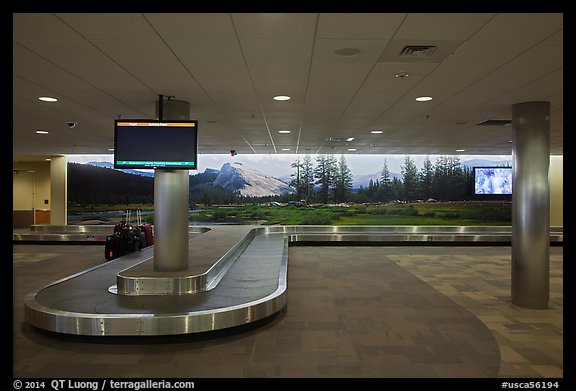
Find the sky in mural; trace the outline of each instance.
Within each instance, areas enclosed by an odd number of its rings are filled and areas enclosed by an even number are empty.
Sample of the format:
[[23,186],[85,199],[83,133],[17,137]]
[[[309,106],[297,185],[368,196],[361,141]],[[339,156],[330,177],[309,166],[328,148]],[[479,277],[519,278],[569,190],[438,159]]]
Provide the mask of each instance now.
[[[198,158],[199,170],[189,172],[193,174],[204,172],[205,168],[220,169],[224,163],[239,162],[270,176],[278,177],[289,176],[293,171],[291,164],[296,160],[298,156],[302,157],[305,155],[283,154],[237,155],[233,157],[227,154],[200,154]],[[388,155],[346,154],[345,157],[349,167],[353,173],[358,175],[371,174],[382,170],[385,159],[390,172],[400,173],[406,155]],[[458,155],[462,163],[472,160],[480,160],[493,162],[497,164],[510,164],[512,159],[511,155]],[[68,155],[68,161],[77,163],[100,162],[113,162],[113,154],[103,154],[101,155]],[[434,163],[438,155],[409,155],[411,156],[419,170],[426,156]]]

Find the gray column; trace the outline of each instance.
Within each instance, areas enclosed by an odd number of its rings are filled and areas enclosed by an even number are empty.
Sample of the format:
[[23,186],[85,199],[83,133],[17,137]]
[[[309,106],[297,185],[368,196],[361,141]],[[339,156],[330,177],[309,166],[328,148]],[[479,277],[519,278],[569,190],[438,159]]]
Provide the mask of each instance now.
[[[188,268],[188,236],[189,186],[189,170],[156,169],[154,183],[154,271],[180,271]],[[172,100],[164,100],[163,115],[162,120],[190,120],[190,107],[188,102]],[[158,101],[156,101],[156,114],[158,114]]]
[[159,271],[174,271],[185,270],[188,266],[188,233],[189,187],[188,170],[155,169],[154,182],[154,270]]
[[533,309],[544,309],[548,307],[549,293],[549,252],[550,224],[549,187],[548,176],[550,156],[549,137],[550,102],[527,102],[513,105],[512,112],[513,138],[513,154],[512,239],[512,304]]

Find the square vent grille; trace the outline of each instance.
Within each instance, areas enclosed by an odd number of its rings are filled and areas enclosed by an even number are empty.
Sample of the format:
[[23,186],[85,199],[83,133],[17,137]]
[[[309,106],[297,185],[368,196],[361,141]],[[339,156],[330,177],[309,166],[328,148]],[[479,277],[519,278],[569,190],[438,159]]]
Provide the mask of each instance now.
[[430,57],[433,55],[437,48],[436,46],[428,45],[408,45],[403,48],[400,53],[400,56],[407,57]]
[[476,125],[487,126],[503,126],[508,125],[512,122],[511,120],[497,119],[487,119],[476,124]]
[[325,139],[328,142],[350,142],[354,140],[354,138],[352,137],[329,137]]

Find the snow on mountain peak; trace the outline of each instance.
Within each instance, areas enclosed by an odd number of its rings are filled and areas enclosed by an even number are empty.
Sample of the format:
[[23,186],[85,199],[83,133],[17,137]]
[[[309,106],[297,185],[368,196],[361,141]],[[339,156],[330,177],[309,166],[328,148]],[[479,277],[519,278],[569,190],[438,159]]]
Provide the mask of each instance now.
[[293,193],[294,189],[277,179],[262,173],[254,169],[248,167],[239,162],[225,163],[220,170],[220,172],[214,181],[214,185],[234,190],[238,190],[242,196],[252,196],[257,197]]

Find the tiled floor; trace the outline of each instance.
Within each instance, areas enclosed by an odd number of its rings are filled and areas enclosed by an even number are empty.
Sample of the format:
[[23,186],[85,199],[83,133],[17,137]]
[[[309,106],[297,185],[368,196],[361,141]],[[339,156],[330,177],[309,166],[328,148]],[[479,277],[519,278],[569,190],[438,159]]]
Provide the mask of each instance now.
[[45,284],[103,262],[101,246],[15,245],[13,249],[14,277],[14,296],[13,375],[19,377],[389,377],[561,377],[563,373],[562,304],[562,247],[551,247],[551,308],[547,310],[524,310],[511,305],[509,298],[510,247],[295,247],[290,249],[287,309],[271,321],[257,328],[215,338],[201,338],[190,336],[139,341],[115,340],[111,343],[48,336],[23,323],[23,298],[26,293]]
[[563,377],[563,247],[550,247],[550,295],[549,308],[545,310],[533,310],[512,306],[510,298],[510,248],[429,248],[426,254],[420,253],[412,253],[408,250],[389,257],[396,263],[417,276],[471,312],[489,327],[499,344],[501,356],[499,377]]

